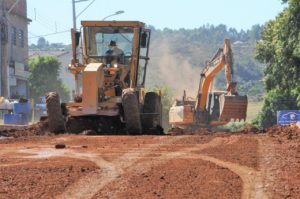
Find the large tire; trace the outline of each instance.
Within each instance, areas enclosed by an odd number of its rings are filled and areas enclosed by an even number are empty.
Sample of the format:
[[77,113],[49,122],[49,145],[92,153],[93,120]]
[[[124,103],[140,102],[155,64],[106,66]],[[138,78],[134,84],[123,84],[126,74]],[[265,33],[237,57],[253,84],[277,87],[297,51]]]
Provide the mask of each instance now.
[[143,118],[143,123],[142,121],[143,127],[144,130],[145,128],[145,131],[156,131],[152,133],[156,133],[160,134],[163,133],[162,124],[162,108],[161,97],[155,92],[150,92],[146,93],[144,102],[143,113],[147,113],[146,114]]
[[126,129],[129,134],[141,134],[142,132],[140,116],[139,105],[138,100],[136,95],[133,91],[129,90],[128,90],[124,92],[122,96],[122,102],[124,113],[126,125]]
[[85,119],[81,117],[72,117],[70,116],[66,118],[65,129],[67,133],[78,134],[79,134],[86,130],[93,130],[89,128],[85,128],[88,126],[90,127],[89,123],[83,120]]
[[56,92],[50,92],[46,94],[46,106],[48,117],[48,124],[50,132],[55,133],[61,133],[65,131],[64,124],[64,120],[61,108],[59,96]]

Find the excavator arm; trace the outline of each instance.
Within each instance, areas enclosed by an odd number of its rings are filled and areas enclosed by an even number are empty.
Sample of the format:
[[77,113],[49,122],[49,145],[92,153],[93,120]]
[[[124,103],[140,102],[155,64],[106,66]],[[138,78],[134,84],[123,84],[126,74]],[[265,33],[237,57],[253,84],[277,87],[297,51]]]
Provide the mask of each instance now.
[[209,90],[212,86],[212,83],[215,76],[225,67],[226,87],[227,92],[232,93],[230,94],[236,93],[234,84],[236,83],[232,82],[233,67],[232,69],[233,63],[233,59],[231,47],[229,39],[225,39],[224,43],[224,47],[219,49],[213,58],[208,62],[206,67],[203,70],[201,74],[200,82],[197,97],[197,105],[196,109],[200,111],[204,111],[206,106],[207,101],[207,97]]
[[208,97],[209,93],[213,86],[212,84],[215,76],[224,68],[225,69],[226,87],[226,92],[218,96],[219,98],[219,115],[218,122],[228,122],[232,119],[237,120],[246,120],[247,104],[247,96],[239,96],[236,90],[237,83],[232,81],[233,71],[233,56],[229,38],[224,40],[224,48],[220,48],[216,54],[203,70],[201,74],[200,82],[197,97],[196,108],[196,112],[201,113],[200,116],[206,120],[203,121],[211,121],[211,117],[208,110],[206,110],[208,102]]

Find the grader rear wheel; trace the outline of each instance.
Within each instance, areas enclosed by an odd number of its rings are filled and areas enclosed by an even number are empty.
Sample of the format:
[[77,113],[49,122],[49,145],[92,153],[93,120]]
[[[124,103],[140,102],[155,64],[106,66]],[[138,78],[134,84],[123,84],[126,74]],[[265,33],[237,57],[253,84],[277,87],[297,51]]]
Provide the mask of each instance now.
[[139,107],[138,100],[136,94],[132,91],[128,90],[130,91],[125,91],[122,97],[122,102],[125,118],[126,125],[126,129],[129,134],[141,134],[142,132],[141,124]]
[[59,95],[55,92],[50,92],[46,94],[46,106],[48,117],[48,124],[50,132],[56,133],[60,133],[65,131],[64,124],[64,119],[62,113],[59,97]]
[[160,96],[155,92],[150,92],[146,93],[144,102],[142,122],[143,130],[149,132],[147,133],[163,134],[162,123],[162,105]]

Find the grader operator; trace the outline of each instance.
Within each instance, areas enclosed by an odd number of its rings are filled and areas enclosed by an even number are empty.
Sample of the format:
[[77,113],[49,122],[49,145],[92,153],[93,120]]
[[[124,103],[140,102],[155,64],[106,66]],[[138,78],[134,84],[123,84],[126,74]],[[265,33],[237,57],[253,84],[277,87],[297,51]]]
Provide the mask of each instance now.
[[[237,83],[232,81],[233,67],[233,58],[232,51],[229,39],[225,39],[223,48],[220,48],[212,59],[208,61],[206,67],[202,70],[196,100],[189,100],[186,98],[185,91],[182,100],[177,100],[171,108],[169,112],[169,121],[173,128],[189,129],[193,129],[201,127],[209,127],[223,125],[233,120],[235,121],[246,120],[247,105],[248,103],[247,96],[239,96],[236,89]],[[225,68],[226,86],[226,91],[213,91],[213,81],[215,77],[223,68]]]
[[146,28],[144,23],[136,21],[81,21],[82,28],[79,33],[71,29],[72,37],[72,43],[73,57],[71,63],[68,68],[74,76],[76,88],[73,101],[64,103],[60,103],[58,94],[53,92],[48,93],[46,97],[46,103],[48,115],[49,130],[56,133],[64,131],[75,133],[79,133],[89,129],[98,134],[125,134],[163,133],[161,126],[161,97],[158,93],[152,92],[145,93],[144,89],[148,60],[148,56],[150,40],[150,30]]

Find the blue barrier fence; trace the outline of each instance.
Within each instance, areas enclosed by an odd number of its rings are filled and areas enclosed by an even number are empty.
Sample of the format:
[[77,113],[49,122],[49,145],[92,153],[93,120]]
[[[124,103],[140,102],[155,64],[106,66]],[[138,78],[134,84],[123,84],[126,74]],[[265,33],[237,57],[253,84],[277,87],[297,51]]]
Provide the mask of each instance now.
[[13,113],[4,114],[4,124],[14,124],[21,125],[28,124],[29,120],[30,122],[31,106],[29,102],[27,103],[15,103],[13,106]]

